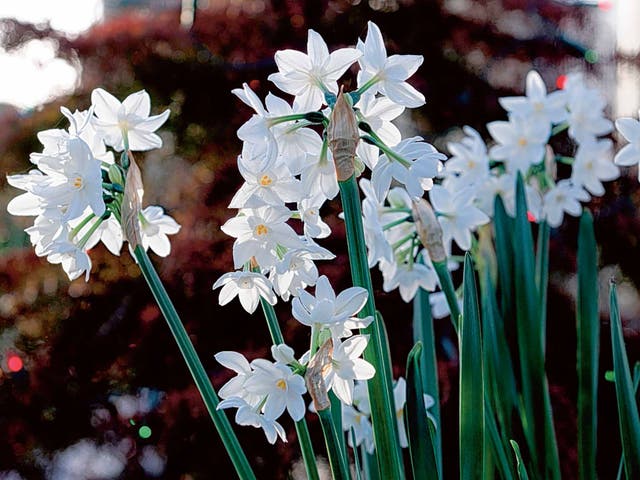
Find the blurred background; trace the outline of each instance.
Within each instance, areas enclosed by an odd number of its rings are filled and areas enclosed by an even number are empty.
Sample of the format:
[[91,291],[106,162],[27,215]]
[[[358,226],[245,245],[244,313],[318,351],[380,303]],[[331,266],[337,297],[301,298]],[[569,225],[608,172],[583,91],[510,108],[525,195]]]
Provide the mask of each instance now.
[[[422,135],[446,153],[446,143],[460,137],[462,125],[470,125],[487,137],[486,122],[506,118],[497,97],[523,94],[525,74],[533,68],[540,72],[550,90],[562,87],[566,73],[581,72],[608,97],[610,118],[637,115],[640,99],[640,2],[636,0],[198,0],[1,0],[0,5],[0,309],[0,479],[126,479],[159,478],[187,480],[234,477],[233,470],[161,315],[129,254],[115,257],[99,246],[92,251],[93,268],[90,281],[69,282],[61,268],[35,256],[23,231],[31,219],[8,216],[5,204],[19,192],[6,184],[6,175],[29,171],[29,153],[42,150],[35,133],[43,129],[68,127],[58,108],[87,109],[92,89],[101,86],[121,98],[143,88],[150,92],[154,114],[168,108],[173,112],[160,133],[165,147],[138,157],[145,183],[145,204],[161,204],[183,227],[172,239],[172,255],[164,260],[152,256],[216,388],[230,377],[212,356],[220,350],[239,350],[250,359],[268,355],[269,335],[260,315],[249,316],[235,302],[221,309],[210,285],[232,267],[231,240],[218,229],[234,213],[225,208],[241,181],[235,161],[241,145],[234,132],[253,113],[229,93],[246,81],[263,98],[272,87],[265,78],[276,69],[272,54],[283,48],[305,49],[308,28],[319,31],[331,49],[348,45],[365,36],[368,19],[380,25],[390,53],[422,54],[426,60],[411,81],[427,98],[426,106],[405,114],[398,123],[404,135]],[[564,478],[576,478],[574,277],[577,221],[569,216],[562,227],[552,232],[548,356],[548,366]],[[620,179],[608,185],[606,196],[592,202],[601,257],[603,286],[611,276],[617,277],[631,363],[638,359],[640,327],[640,196],[636,169],[625,169]],[[290,443],[269,446],[261,432],[245,426],[236,429],[259,478],[304,478],[292,423],[284,421]],[[379,277],[374,274],[379,308],[387,320],[396,377],[402,375],[411,340],[411,310],[395,293],[383,294]],[[435,325],[442,336],[440,365],[445,444],[456,450],[457,379],[455,350],[447,343],[448,319]],[[614,478],[620,451],[612,382],[601,381],[599,470],[600,478]],[[335,201],[322,210],[335,235],[321,243],[339,256],[337,262],[320,266],[340,290],[349,286],[343,230]],[[306,328],[297,328],[286,305],[277,306],[287,341],[301,353],[308,343]],[[611,370],[606,304],[603,300],[602,371]],[[310,420],[318,454],[323,452],[319,427]],[[456,477],[455,457],[446,458],[449,479]]]

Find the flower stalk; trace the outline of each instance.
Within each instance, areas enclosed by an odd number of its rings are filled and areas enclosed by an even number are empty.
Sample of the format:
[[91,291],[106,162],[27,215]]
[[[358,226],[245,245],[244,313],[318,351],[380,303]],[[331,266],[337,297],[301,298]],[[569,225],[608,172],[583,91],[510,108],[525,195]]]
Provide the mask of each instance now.
[[141,246],[137,245],[134,250],[134,256],[148,285],[152,292],[154,297],[164,316],[204,402],[239,477],[243,480],[250,480],[256,478],[245,454],[240,445],[228,419],[225,414],[217,409],[219,399],[213,388],[204,368],[168,294],[146,252]]

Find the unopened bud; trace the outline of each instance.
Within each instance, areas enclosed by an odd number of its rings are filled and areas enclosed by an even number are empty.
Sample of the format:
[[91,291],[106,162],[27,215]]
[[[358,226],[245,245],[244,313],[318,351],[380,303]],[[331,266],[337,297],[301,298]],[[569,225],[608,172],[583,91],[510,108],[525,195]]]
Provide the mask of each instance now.
[[108,179],[114,184],[124,185],[124,181],[121,170],[120,169],[117,164],[113,164],[109,166],[108,175]]
[[341,90],[338,96],[332,112],[327,132],[329,144],[335,164],[338,181],[344,181],[350,178],[355,173],[354,160],[356,153],[356,148],[359,140],[358,125],[355,114],[352,107]]
[[314,403],[314,406],[317,412],[330,408],[330,401],[327,388],[324,379],[325,369],[330,368],[333,349],[333,342],[330,337],[321,346],[309,362],[305,375],[305,380],[308,391]]
[[143,187],[141,173],[130,151],[128,158],[130,163],[127,174],[122,205],[122,225],[124,238],[129,242],[132,249],[135,249],[137,245],[142,245],[142,240],[141,236],[138,216],[142,208]]
[[444,262],[446,259],[446,252],[444,246],[442,229],[430,204],[424,198],[414,198],[412,201],[412,214],[416,227],[417,232],[421,242],[428,252],[432,262]]

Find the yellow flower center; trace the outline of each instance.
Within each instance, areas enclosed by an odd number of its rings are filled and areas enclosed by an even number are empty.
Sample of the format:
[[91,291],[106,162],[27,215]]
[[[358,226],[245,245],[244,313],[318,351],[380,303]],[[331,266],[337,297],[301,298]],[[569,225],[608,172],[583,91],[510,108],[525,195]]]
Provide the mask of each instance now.
[[259,182],[261,186],[270,186],[273,182],[273,180],[269,175],[265,174],[260,178]]
[[357,414],[355,418],[355,423],[359,425],[361,423],[362,419],[362,415],[358,414]]
[[523,147],[527,145],[527,139],[523,137],[521,137],[517,142],[519,146]]
[[280,389],[284,391],[284,389],[285,391],[287,386],[285,381],[282,379],[281,379],[276,382],[276,386]]
[[534,111],[538,113],[544,110],[544,104],[541,102],[535,102],[533,106]]
[[254,231],[257,236],[262,236],[267,234],[269,230],[268,231],[268,227],[263,224],[260,224],[255,227]]
[[78,176],[73,180],[73,186],[77,189],[78,189],[82,188],[83,184],[83,180],[82,177]]

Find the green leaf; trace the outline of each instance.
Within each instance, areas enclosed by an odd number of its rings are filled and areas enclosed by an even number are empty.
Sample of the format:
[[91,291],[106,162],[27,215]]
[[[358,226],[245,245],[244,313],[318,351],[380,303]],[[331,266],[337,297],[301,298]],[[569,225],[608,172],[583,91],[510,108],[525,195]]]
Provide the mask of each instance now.
[[367,302],[359,314],[360,317],[372,316],[374,320],[362,333],[369,335],[369,342],[363,356],[376,370],[376,375],[367,382],[371,408],[371,416],[377,455],[381,478],[405,478],[402,454],[398,440],[398,434],[393,401],[391,363],[388,357],[388,350],[381,320],[376,314],[374,296],[368,264],[366,246],[363,229],[360,197],[355,177],[351,176],[347,181],[338,181],[344,213],[348,250],[353,284],[364,288],[369,292]]
[[459,337],[460,348],[460,397],[459,412],[460,426],[459,441],[460,463],[460,480],[466,480],[483,478],[484,468],[484,399],[483,368],[480,320],[474,270],[469,252],[465,256],[463,280],[464,298],[464,313],[461,317]]
[[429,300],[429,292],[419,288],[414,299],[413,308],[413,326],[414,344],[421,341],[422,347],[420,359],[421,366],[420,371],[423,391],[434,399],[435,403],[430,410],[439,427],[434,431],[435,436],[434,441],[438,471],[442,472],[441,427],[438,376],[438,371],[435,340],[431,310],[431,306]]
[[578,451],[579,479],[596,479],[597,419],[597,407],[600,324],[598,302],[598,283],[597,250],[591,215],[586,209],[581,216],[578,240],[578,257],[577,261],[578,277],[578,284],[576,312],[577,320],[577,361],[578,383]]
[[450,318],[456,333],[459,329],[459,324],[460,310],[451,275],[447,265],[447,261],[446,261],[432,263],[438,277],[441,288],[444,293],[451,313]]
[[490,450],[495,463],[501,475],[501,478],[508,480],[513,479],[509,457],[506,452],[505,446],[498,430],[498,428],[491,404],[486,398],[485,400],[485,424],[488,435]]
[[406,371],[407,382],[405,418],[404,417],[408,439],[412,470],[414,480],[431,480],[440,478],[436,460],[433,439],[430,433],[428,422],[430,422],[426,414],[421,373],[421,362],[422,344],[417,342],[408,355]]
[[527,209],[523,177],[518,173],[516,188],[516,210],[514,244],[519,248],[514,257],[515,274],[517,331],[524,410],[523,428],[531,456],[539,477],[560,479],[560,467],[552,417],[550,397],[544,367],[544,343],[545,333],[541,331],[539,296],[535,272],[533,238],[527,215]]
[[539,226],[536,249],[537,249],[536,258],[536,286],[538,290],[538,300],[540,320],[541,343],[544,353],[546,338],[546,315],[548,278],[549,258],[549,243],[550,227],[546,221],[542,221]]
[[506,212],[502,198],[497,194],[494,204],[494,221],[495,233],[496,255],[498,270],[498,285],[500,293],[502,318],[507,319],[515,319],[515,296],[513,290],[515,285],[513,260],[514,256],[513,238],[514,220],[510,218]]
[[615,379],[616,394],[618,406],[619,423],[626,475],[628,479],[635,479],[640,478],[640,420],[633,387],[622,331],[615,283],[611,282],[610,297],[610,313],[611,337]]
[[515,454],[517,462],[517,466],[518,476],[520,480],[527,480],[529,479],[521,454],[519,446],[516,441],[512,440],[510,442]]
[[[640,362],[636,362],[634,367],[633,380],[634,391],[636,396],[636,405],[640,404],[640,400],[638,397],[639,392],[638,387],[640,384]],[[622,479],[622,476],[624,468],[624,456],[622,455],[619,462],[619,466],[617,476],[618,480]]]

